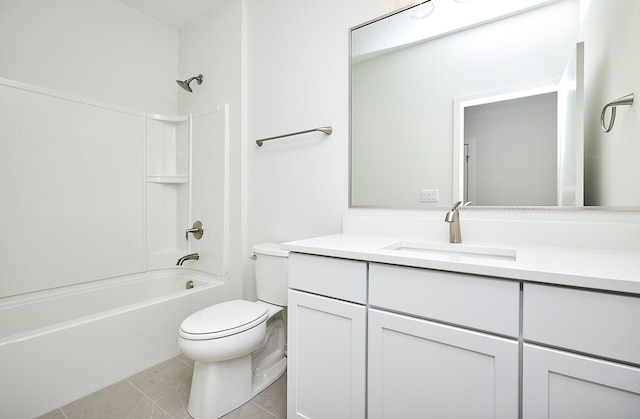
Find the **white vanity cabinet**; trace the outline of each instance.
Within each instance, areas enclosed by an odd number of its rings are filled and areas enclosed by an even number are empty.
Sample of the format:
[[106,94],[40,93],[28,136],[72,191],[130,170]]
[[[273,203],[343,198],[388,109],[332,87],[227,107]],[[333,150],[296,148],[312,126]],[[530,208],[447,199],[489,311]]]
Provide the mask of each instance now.
[[370,263],[369,275],[368,350],[368,418],[496,418],[513,419],[518,417],[519,361],[518,335],[519,327],[519,283],[445,272]]
[[289,259],[288,330],[288,418],[349,418],[358,419],[365,418],[366,387],[366,306],[367,262],[291,253]]
[[290,418],[378,418],[569,419],[640,419],[640,295],[577,288],[573,283],[563,285],[507,279],[387,263],[294,253],[290,253],[288,414]]
[[526,283],[524,287],[523,314],[523,334],[524,340],[523,365],[523,419],[562,419],[569,418],[592,419],[600,418],[635,419],[640,418],[640,355],[640,298],[631,296]]

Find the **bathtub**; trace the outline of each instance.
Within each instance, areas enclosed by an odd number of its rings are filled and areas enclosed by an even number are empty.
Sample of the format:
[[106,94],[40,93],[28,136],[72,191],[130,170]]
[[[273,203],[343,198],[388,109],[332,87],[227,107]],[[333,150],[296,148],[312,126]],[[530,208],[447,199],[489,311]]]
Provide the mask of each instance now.
[[[0,416],[14,419],[31,418],[43,414],[181,353],[177,344],[177,331],[182,320],[199,309],[225,300],[226,292],[223,281],[219,278],[187,269],[170,269],[98,281],[91,283],[0,299]],[[193,281],[194,288],[186,289],[186,281]]]

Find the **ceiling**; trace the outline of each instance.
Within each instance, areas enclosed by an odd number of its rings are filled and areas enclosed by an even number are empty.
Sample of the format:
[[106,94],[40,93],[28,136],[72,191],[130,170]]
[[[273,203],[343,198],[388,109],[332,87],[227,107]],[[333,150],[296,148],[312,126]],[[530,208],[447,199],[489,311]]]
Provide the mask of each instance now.
[[185,26],[221,0],[117,0],[173,28],[178,30]]

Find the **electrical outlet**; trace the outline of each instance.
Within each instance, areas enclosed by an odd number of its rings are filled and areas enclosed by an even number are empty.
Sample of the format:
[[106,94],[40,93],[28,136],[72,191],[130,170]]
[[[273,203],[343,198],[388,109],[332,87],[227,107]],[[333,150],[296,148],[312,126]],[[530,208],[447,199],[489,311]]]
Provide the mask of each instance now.
[[421,202],[438,202],[439,200],[439,190],[437,189],[424,189],[420,191],[421,193]]

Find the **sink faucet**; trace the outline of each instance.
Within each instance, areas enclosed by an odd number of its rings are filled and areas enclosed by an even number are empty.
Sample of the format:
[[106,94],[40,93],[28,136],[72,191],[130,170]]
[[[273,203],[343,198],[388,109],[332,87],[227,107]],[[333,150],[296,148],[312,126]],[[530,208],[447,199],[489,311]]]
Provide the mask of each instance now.
[[470,204],[472,202],[468,202],[463,205],[462,202],[464,201],[457,201],[453,206],[451,210],[446,213],[445,218],[445,222],[449,223],[450,233],[450,243],[461,243],[462,241],[460,226],[459,217],[459,209]]
[[199,253],[193,253],[180,257],[182,258],[179,258],[176,264],[178,266],[182,266],[185,261],[190,260],[199,260]]

